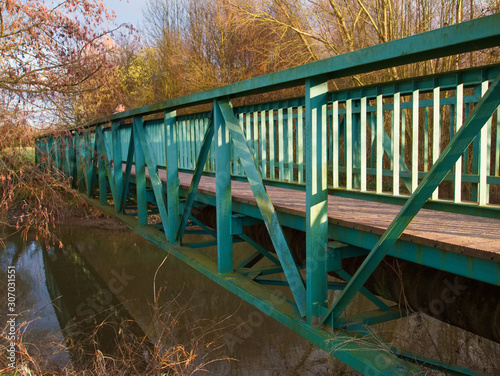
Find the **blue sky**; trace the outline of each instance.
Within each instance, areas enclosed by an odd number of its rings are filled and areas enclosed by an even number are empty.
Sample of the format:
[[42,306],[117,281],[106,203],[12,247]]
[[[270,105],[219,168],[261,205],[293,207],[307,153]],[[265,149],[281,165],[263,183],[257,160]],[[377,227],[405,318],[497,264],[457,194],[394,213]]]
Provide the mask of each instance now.
[[143,8],[144,10],[149,0],[121,0],[123,1],[115,0],[103,0],[103,3],[110,9],[114,10],[117,17],[115,21],[117,24],[126,23],[130,23],[138,29],[142,24],[143,12]]

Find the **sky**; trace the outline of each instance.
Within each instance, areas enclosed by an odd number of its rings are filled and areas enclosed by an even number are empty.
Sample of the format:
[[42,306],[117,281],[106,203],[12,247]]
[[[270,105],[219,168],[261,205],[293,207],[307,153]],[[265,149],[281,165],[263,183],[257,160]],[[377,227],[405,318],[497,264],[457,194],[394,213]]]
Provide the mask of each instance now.
[[110,9],[114,10],[116,14],[116,19],[115,21],[118,25],[124,23],[131,23],[134,27],[138,28],[142,26],[143,11],[146,7],[148,0],[107,0],[103,0],[103,3]]

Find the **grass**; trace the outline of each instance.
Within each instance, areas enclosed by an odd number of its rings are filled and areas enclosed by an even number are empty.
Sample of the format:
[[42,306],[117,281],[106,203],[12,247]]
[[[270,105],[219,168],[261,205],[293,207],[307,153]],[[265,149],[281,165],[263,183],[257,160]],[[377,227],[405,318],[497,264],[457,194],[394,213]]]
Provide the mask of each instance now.
[[[196,375],[207,372],[207,367],[214,362],[230,361],[230,359],[220,354],[223,347],[219,343],[225,329],[220,323],[212,323],[207,327],[206,323],[190,323],[188,344],[178,342],[177,333],[180,328],[180,319],[186,307],[176,307],[176,301],[170,301],[162,307],[152,307],[153,313],[152,325],[157,339],[154,344],[138,327],[137,323],[128,319],[116,321],[111,311],[106,320],[95,324],[92,331],[84,334],[74,332],[72,336],[61,341],[43,344],[43,348],[23,340],[29,328],[29,323],[23,323],[16,329],[16,369],[9,367],[8,350],[6,344],[10,343],[7,324],[0,332],[0,375],[39,376],[54,376],[58,375],[73,376],[136,375]],[[71,363],[61,369],[48,366],[46,348],[52,349],[53,353],[66,350],[71,356]]]

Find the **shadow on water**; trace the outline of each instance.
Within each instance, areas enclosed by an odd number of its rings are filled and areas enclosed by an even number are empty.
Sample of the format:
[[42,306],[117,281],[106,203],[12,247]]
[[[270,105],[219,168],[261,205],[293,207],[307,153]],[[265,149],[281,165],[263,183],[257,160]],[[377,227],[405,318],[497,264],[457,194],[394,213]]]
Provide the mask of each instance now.
[[116,358],[122,356],[121,352],[124,348],[128,350],[128,356],[138,372],[144,371],[147,367],[154,350],[154,346],[137,323],[115,295],[111,289],[115,287],[120,289],[120,281],[116,281],[113,287],[107,285],[77,251],[70,247],[65,248],[53,248],[43,251],[46,285],[72,362],[75,369],[84,370],[93,361],[96,354],[101,354],[106,358]]

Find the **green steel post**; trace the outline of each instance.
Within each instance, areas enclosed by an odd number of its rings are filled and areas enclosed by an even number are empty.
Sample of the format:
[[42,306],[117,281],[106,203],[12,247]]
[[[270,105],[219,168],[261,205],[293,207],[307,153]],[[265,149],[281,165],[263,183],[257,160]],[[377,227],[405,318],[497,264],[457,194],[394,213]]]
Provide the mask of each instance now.
[[95,149],[95,138],[94,140],[94,144],[92,145],[90,140],[91,138],[88,132],[86,135],[87,145],[85,149],[89,158],[86,158],[88,161],[86,176],[87,176],[87,194],[89,198],[93,197],[97,171],[96,172],[97,159],[96,161],[97,156],[97,152]]
[[167,238],[171,244],[174,244],[177,236],[177,230],[179,227],[179,189],[180,183],[178,175],[178,146],[176,126],[176,111],[165,111],[164,115],[165,139],[166,173],[167,197],[167,207],[169,222],[169,234],[167,234]]
[[235,150],[239,157],[260,211],[263,219],[268,231],[295,300],[299,311],[302,317],[306,315],[306,294],[304,284],[301,276],[296,266],[285,238],[273,205],[268,195],[264,185],[256,162],[247,144],[243,133],[234,114],[233,109],[229,101],[220,101],[220,109],[225,123],[230,131]]
[[[431,169],[422,181],[391,224],[364,261],[331,309],[334,321],[338,318],[381,261],[385,255],[389,251],[406,228],[444,178],[490,118],[500,103],[500,74],[479,102],[462,127],[450,142]],[[324,317],[328,318],[329,314]]]
[[307,318],[309,323],[316,325],[321,324],[321,317],[325,314],[328,297],[327,293],[326,250],[328,239],[328,224],[327,151],[327,108],[328,84],[324,78],[306,80],[306,89],[305,93],[306,103],[305,107],[306,111],[306,215],[306,260],[307,282]]
[[[216,175],[216,201],[217,223],[218,274],[225,274],[233,271],[233,252],[231,230],[232,202],[231,193],[230,158],[230,147],[229,131],[218,101],[214,101],[213,108],[213,120],[216,131],[215,135],[216,139],[216,163],[215,167]],[[235,125],[239,128],[237,121]]]
[[40,139],[36,139],[35,142],[35,165],[39,165],[40,158],[39,155],[40,143]]
[[68,178],[70,175],[70,164],[69,166],[70,161],[70,157],[69,138],[67,134],[64,138],[61,138],[61,143],[63,144],[64,148],[64,159],[62,168],[64,173]]
[[95,137],[95,147],[96,157],[98,160],[98,172],[99,192],[99,196],[101,205],[107,205],[107,193],[106,170],[106,166],[105,155],[102,149],[98,146],[105,141],[102,139],[104,138],[102,130],[102,126],[98,126],[96,130]]
[[135,116],[133,119],[133,137],[135,152],[135,162],[136,192],[138,211],[138,224],[144,226],[148,224],[147,202],[146,189],[146,184],[145,161],[143,152],[140,144],[140,140],[137,134],[137,127],[143,127],[144,118],[140,116]]
[[120,133],[120,121],[112,121],[112,132],[113,154],[114,181],[115,187],[114,205],[117,212],[120,212],[120,205],[122,201],[123,187],[123,178],[122,159],[122,155]]
[[84,148],[84,138],[80,132],[75,132],[76,145],[76,158],[77,178],[78,190],[81,192],[85,192],[86,176],[84,172],[84,167],[86,162],[84,158],[85,153]]
[[58,136],[54,141],[52,145],[53,149],[54,157],[54,165],[55,169],[60,169],[60,150],[59,141],[60,137]]
[[77,188],[77,164],[76,143],[76,132],[71,136],[70,137],[71,141],[70,146],[71,144],[70,153],[70,174],[72,177],[72,183],[73,187]]
[[52,137],[47,137],[46,140],[46,171],[50,171],[52,168],[51,156],[52,148],[52,141],[53,143]]
[[81,152],[83,161],[82,166],[82,172],[84,177],[85,185],[85,190],[88,197],[91,197],[91,179],[92,175],[91,172],[93,163],[89,141],[89,136],[88,132],[84,132],[86,133],[82,135],[82,139]]

